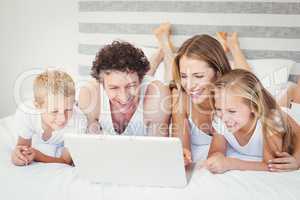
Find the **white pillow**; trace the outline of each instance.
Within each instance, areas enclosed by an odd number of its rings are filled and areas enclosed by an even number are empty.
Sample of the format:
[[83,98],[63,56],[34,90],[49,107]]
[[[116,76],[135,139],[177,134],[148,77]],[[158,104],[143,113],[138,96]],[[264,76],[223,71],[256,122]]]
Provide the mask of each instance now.
[[286,89],[288,85],[288,80],[291,69],[296,63],[294,61],[285,59],[257,59],[253,60],[247,60],[256,76],[259,78],[263,85],[275,98],[279,96],[282,92],[282,91]]

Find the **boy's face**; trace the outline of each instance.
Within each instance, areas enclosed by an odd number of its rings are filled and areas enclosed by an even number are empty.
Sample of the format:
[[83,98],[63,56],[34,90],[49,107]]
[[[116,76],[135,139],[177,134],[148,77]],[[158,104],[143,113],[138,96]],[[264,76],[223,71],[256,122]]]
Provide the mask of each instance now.
[[65,97],[62,95],[47,95],[49,96],[45,98],[43,105],[39,105],[38,107],[42,112],[42,122],[53,130],[58,130],[64,128],[71,117],[73,113],[73,106],[75,101],[75,97],[73,96],[69,97]]

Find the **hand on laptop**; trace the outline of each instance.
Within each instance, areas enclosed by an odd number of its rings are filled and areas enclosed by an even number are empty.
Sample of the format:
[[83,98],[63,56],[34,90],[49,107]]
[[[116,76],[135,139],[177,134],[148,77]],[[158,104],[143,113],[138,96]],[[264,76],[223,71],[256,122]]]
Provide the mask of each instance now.
[[185,166],[187,166],[192,163],[192,159],[191,152],[189,149],[183,148],[184,160]]

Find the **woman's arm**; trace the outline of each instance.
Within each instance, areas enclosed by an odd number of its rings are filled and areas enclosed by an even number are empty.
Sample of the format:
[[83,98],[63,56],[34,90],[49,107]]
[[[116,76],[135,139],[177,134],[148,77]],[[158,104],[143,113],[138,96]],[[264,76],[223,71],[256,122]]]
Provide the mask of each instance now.
[[[294,136],[295,144],[294,142],[295,146],[295,149],[293,155],[294,159],[295,158],[297,162],[297,168],[298,170],[300,167],[300,128],[299,124],[292,119],[291,118],[292,124],[293,122],[292,128],[295,134]],[[295,167],[294,170],[296,167],[296,166],[293,167]]]
[[188,107],[187,102],[188,104],[187,96],[182,92],[177,89],[173,88],[175,89],[172,89],[172,137],[176,137],[180,138],[183,144],[184,153],[185,161],[186,165],[192,162],[191,156],[190,129],[188,119],[187,109]]
[[269,160],[268,162],[270,171],[278,172],[296,170],[300,168],[300,135],[299,137],[300,131],[300,127],[298,123],[292,118],[288,115],[284,114],[285,116],[283,117],[287,117],[289,122],[291,126],[291,128],[294,134],[293,138],[295,147],[294,146],[294,151],[292,155],[291,155],[287,152],[280,152],[282,151],[275,152],[275,158]]

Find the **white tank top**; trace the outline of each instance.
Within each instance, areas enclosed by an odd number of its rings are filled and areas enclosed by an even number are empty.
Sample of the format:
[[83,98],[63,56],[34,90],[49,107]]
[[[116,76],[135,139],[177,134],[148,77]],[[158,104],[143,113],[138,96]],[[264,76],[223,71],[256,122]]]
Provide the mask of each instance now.
[[139,100],[137,108],[127,125],[126,129],[121,133],[120,134],[115,131],[112,120],[110,104],[110,101],[101,83],[100,87],[101,87],[102,92],[101,101],[101,112],[99,118],[99,122],[104,134],[119,135],[127,135],[142,136],[146,136],[147,134],[147,129],[145,125],[144,124],[144,115],[143,108],[144,98],[148,85],[153,81],[152,77],[145,75],[141,83],[141,86]]
[[190,127],[191,140],[191,144],[194,145],[200,146],[201,145],[209,145],[211,142],[212,137],[204,132],[196,126],[197,125],[193,122],[192,115],[192,103],[190,100],[189,111],[189,117],[188,119]]
[[214,123],[213,121],[213,126],[217,132],[217,134],[220,134],[224,136],[227,141],[229,145],[228,144],[226,155],[230,157],[234,157],[245,160],[253,160],[258,161],[262,160],[263,156],[263,138],[262,125],[259,119],[257,122],[256,127],[249,141],[246,145],[242,146],[239,144],[233,133],[229,132],[225,125],[221,120],[220,118],[215,118]]
[[189,111],[189,115],[188,119],[190,128],[190,132],[192,160],[195,162],[202,160],[205,160],[207,157],[209,149],[211,143],[212,137],[204,132],[196,126],[197,125],[193,122],[192,115],[192,103],[190,100]]

